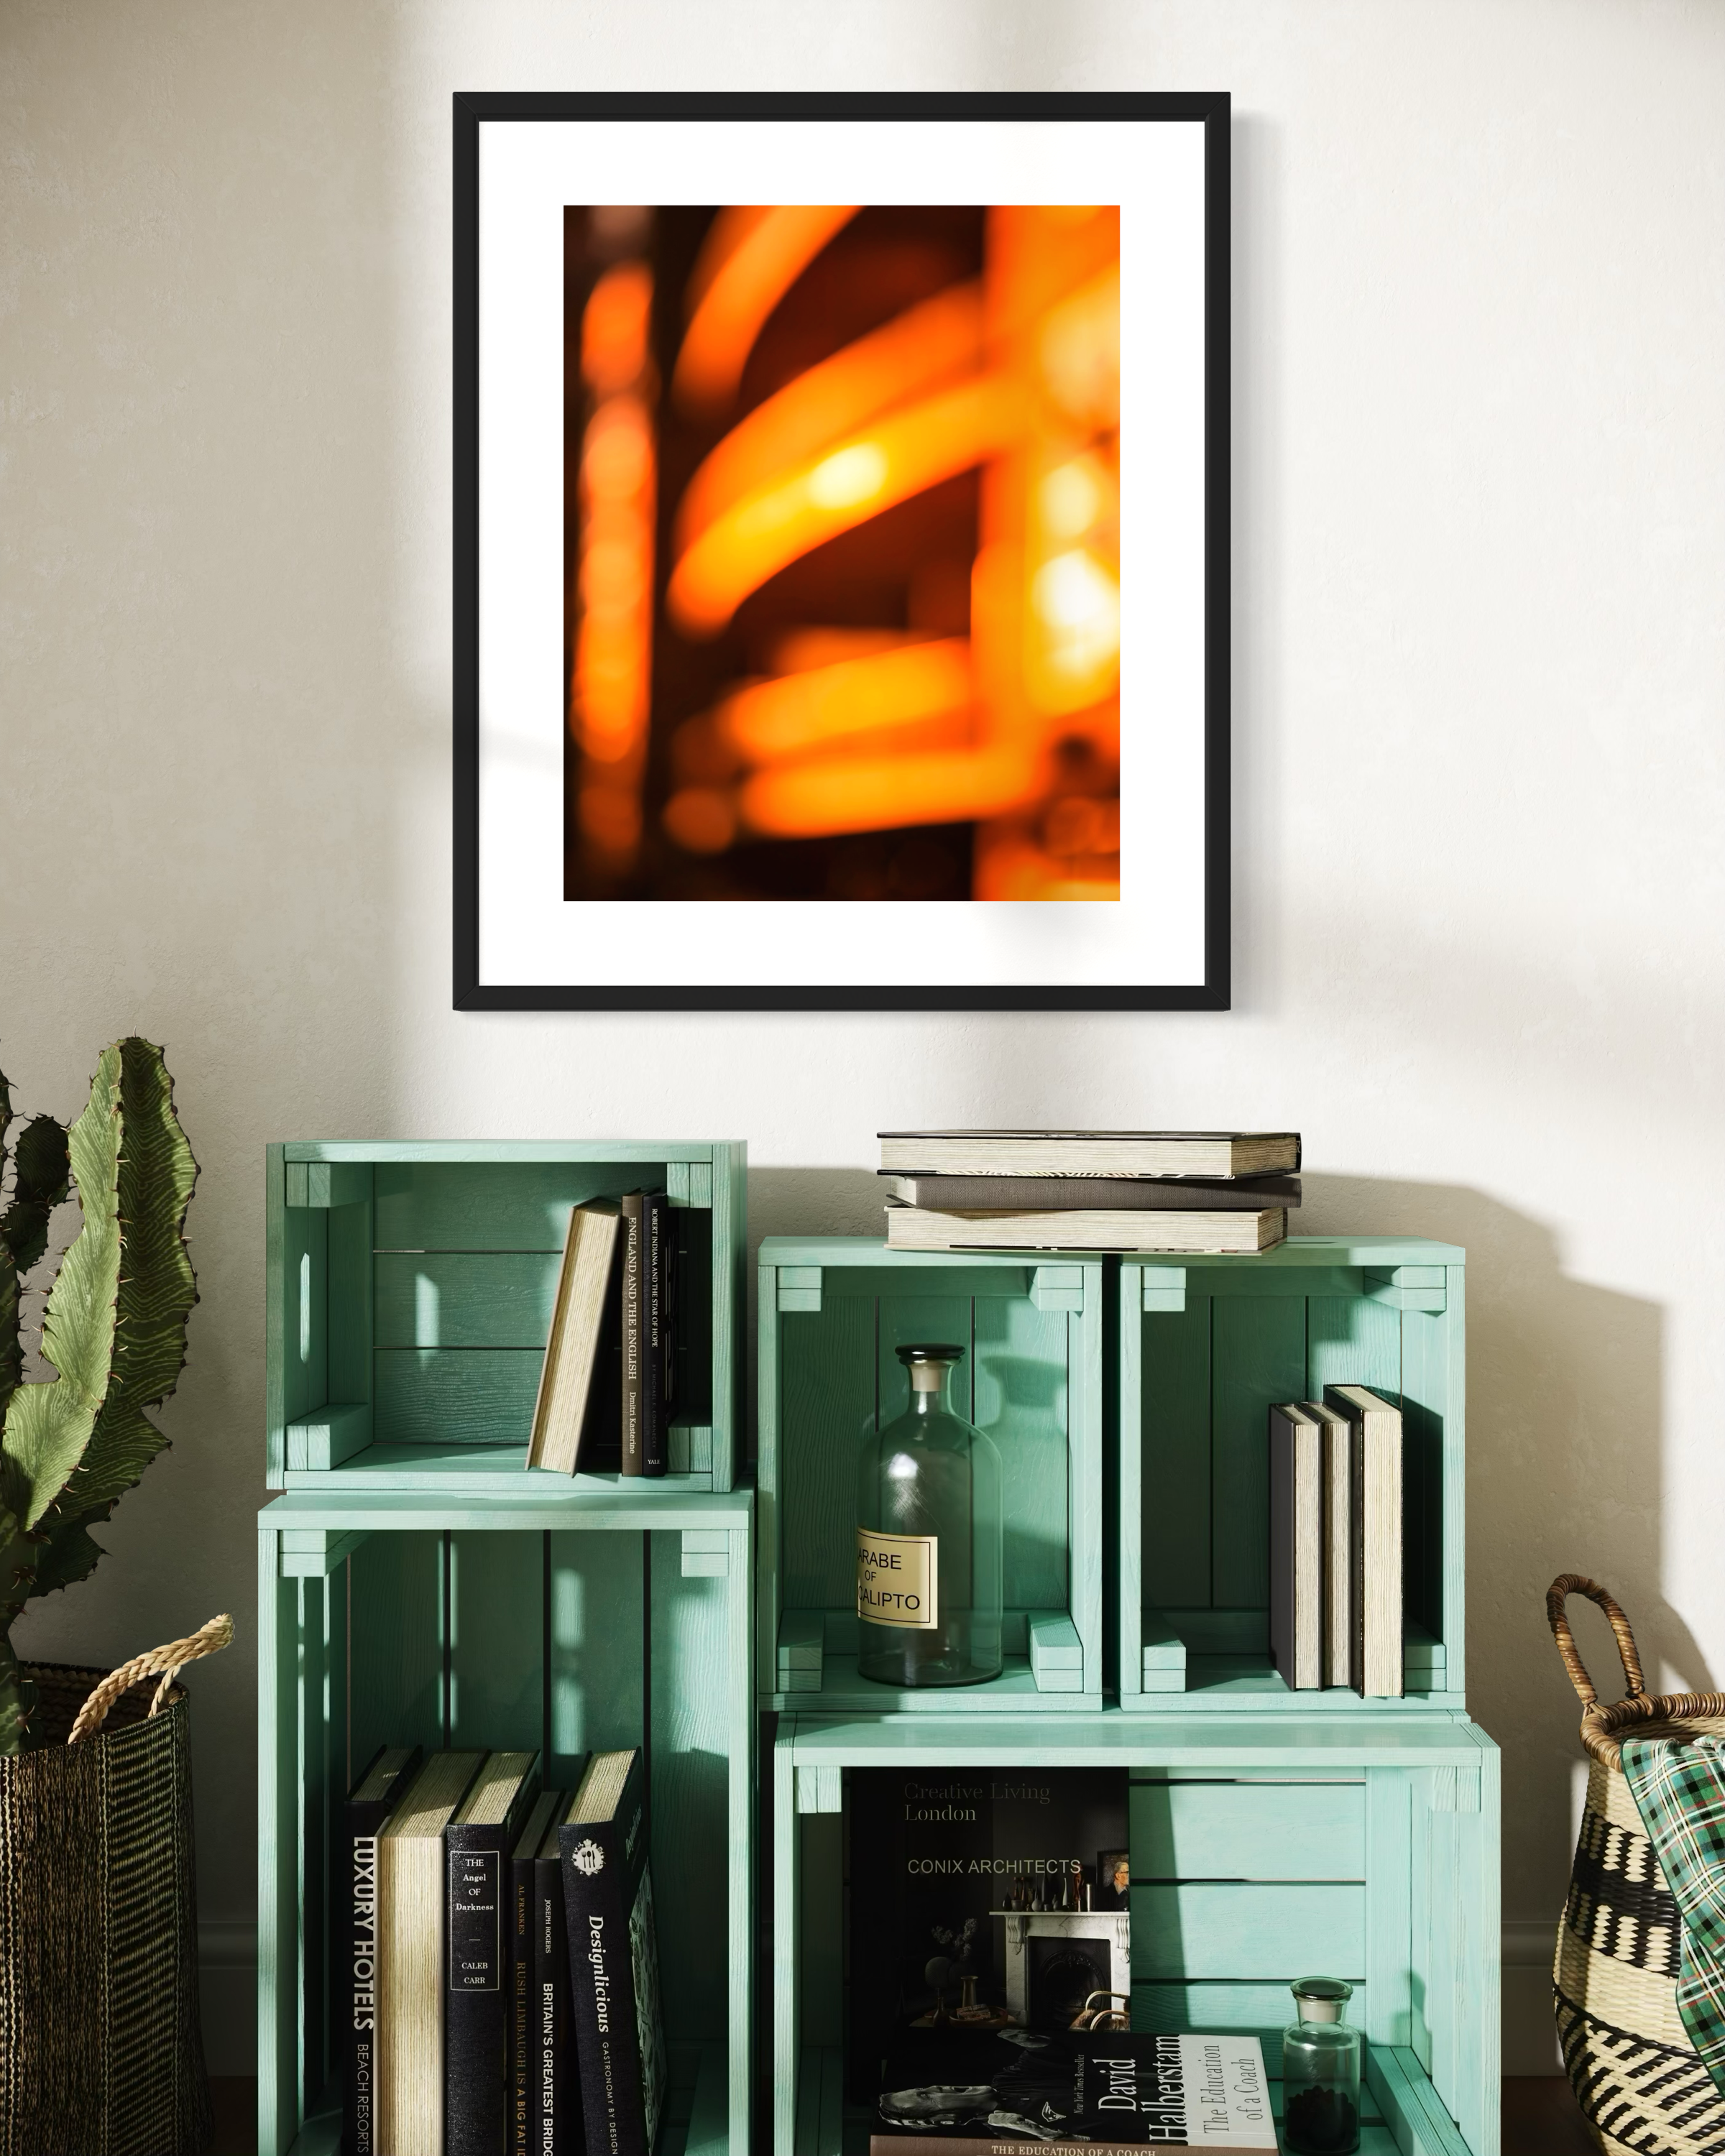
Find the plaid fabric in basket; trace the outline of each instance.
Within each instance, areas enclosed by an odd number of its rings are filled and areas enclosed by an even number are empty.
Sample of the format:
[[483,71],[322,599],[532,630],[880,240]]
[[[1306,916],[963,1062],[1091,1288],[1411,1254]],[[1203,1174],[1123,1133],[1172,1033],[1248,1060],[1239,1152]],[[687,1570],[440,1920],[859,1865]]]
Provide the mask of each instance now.
[[1684,2027],[1720,2092],[1725,2094],[1725,1739],[1704,1735],[1686,1739],[1626,1738],[1621,1743],[1621,1767],[1682,1920],[1681,1972],[1676,1988],[1676,2003]]

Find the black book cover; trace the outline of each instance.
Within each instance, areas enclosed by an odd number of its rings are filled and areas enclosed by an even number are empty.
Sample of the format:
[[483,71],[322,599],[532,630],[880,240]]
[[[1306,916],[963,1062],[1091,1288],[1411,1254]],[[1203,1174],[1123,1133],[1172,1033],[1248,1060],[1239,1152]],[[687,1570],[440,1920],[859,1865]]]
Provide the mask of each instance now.
[[950,2156],[993,2156],[994,2151],[1082,2151],[1084,2156],[1109,2156],[1111,2150],[1201,2147],[1273,2156],[1278,2147],[1262,2053],[1256,2037],[1246,2034],[1163,2035],[1112,2031],[965,2031],[950,2028],[902,2033],[883,2062],[870,2127],[870,2156],[893,2156],[935,2143]]
[[552,1810],[533,1864],[533,1990],[531,2007],[532,2061],[536,2087],[530,2098],[531,2156],[582,2156],[586,2146],[576,2046],[571,2039],[570,1976],[557,1827],[571,1801],[567,1796]]
[[531,1756],[501,1820],[484,1824],[454,1819],[444,1828],[446,1894],[445,2156],[497,2156],[504,2143],[511,2098],[511,1877],[515,1844],[538,1794],[537,1755]]
[[626,1222],[619,1225],[599,1328],[598,1342],[576,1460],[578,1472],[618,1472],[621,1461],[623,1365],[621,1319]]
[[506,2147],[511,2156],[527,2156],[536,2145],[540,2075],[539,2022],[536,2005],[535,1911],[535,1861],[546,1834],[566,1807],[571,1793],[566,1789],[541,1791],[512,1848],[511,1861],[510,1984],[511,1988],[510,2057],[511,2086]]
[[378,1750],[351,1792],[345,1806],[344,1844],[349,1857],[340,1871],[346,1905],[338,1913],[335,1935],[349,1942],[341,1995],[347,2008],[341,2138],[341,2156],[375,2156],[375,2091],[377,1961],[377,1836],[421,1764],[422,1750],[417,1748]]
[[850,1778],[850,2094],[858,2103],[873,2102],[880,2062],[901,2033],[932,2027],[976,2033],[1018,2027],[1041,2031],[1069,2026],[1091,1993],[1129,1989],[1129,1900],[1116,1885],[1128,1840],[1126,1769],[983,1768],[963,1770],[852,1769]]
[[575,2035],[589,2156],[649,2156],[664,2111],[667,2078],[650,1876],[644,1754],[638,1748],[629,1754],[598,1754],[560,1833]]
[[669,1367],[671,1340],[670,1276],[674,1262],[670,1210],[666,1194],[655,1192],[644,1200],[644,1245],[641,1287],[641,1428],[643,1475],[662,1477],[667,1471],[669,1460],[670,1390]]
[[645,1472],[644,1292],[647,1198],[638,1191],[620,1199],[622,1257],[619,1319],[621,1400],[620,1406],[621,1472],[632,1476]]

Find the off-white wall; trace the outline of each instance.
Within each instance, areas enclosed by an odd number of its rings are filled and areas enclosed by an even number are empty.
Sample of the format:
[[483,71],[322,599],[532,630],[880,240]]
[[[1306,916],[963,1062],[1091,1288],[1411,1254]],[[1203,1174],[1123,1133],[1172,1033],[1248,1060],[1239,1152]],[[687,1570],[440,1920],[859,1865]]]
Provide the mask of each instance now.
[[[203,1298],[167,1454],[120,1510],[97,1577],[26,1620],[30,1650],[105,1662],[233,1609],[240,1643],[196,1677],[202,1892],[214,1951],[243,1965],[253,1886],[253,1515],[262,1491],[262,1147],[275,1137],[697,1132],[749,1138],[754,1229],[871,1229],[873,1132],[918,1122],[1299,1126],[1307,1136],[1310,1229],[1421,1230],[1470,1247],[1473,1703],[1506,1749],[1506,1916],[1537,1960],[1563,1897],[1575,1712],[1543,1625],[1542,1589],[1571,1565],[1615,1584],[1662,1677],[1725,1681],[1717,1402],[1725,1270],[1717,1204],[1725,1030],[1720,829],[1725,822],[1725,13],[1708,0],[13,0],[0,18],[3,770],[0,788],[0,1059],[28,1103],[73,1111],[100,1045],[134,1029],[165,1041],[203,1173],[192,1219]],[[449,1009],[449,92],[535,87],[1228,88],[1235,103],[1236,1009],[1228,1016],[941,1019],[457,1016]]]

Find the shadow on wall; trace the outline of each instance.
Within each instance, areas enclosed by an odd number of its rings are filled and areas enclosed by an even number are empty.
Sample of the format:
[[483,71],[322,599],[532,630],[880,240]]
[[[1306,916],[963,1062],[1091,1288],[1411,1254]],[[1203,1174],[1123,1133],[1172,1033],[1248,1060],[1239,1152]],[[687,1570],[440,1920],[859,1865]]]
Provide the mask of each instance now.
[[[1409,1233],[1457,1243],[1467,1249],[1468,1650],[1470,1711],[1504,1748],[1504,1893],[1506,1917],[1557,1921],[1573,1852],[1572,1777],[1583,1756],[1576,1733],[1579,1712],[1546,1623],[1543,1593],[1554,1576],[1570,1569],[1592,1575],[1617,1595],[1635,1625],[1649,1685],[1712,1689],[1712,1675],[1685,1620],[1665,1599],[1662,1584],[1662,1382],[1664,1316],[1660,1306],[1568,1277],[1551,1229],[1470,1188],[1307,1173],[1298,1227],[1302,1233]],[[1612,1701],[1625,1689],[1608,1627],[1589,1604],[1578,1599],[1570,1607],[1579,1645],[1602,1698]]]

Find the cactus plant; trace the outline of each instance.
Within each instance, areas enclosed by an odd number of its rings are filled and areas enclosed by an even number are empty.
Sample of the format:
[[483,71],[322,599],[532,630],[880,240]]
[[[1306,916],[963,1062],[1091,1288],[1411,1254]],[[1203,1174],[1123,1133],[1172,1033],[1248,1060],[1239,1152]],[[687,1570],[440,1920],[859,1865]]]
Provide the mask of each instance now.
[[[11,1148],[11,1192],[0,1223],[0,1756],[28,1746],[33,1696],[11,1645],[10,1628],[28,1600],[86,1578],[104,1553],[90,1533],[167,1442],[145,1411],[172,1393],[184,1361],[186,1327],[197,1289],[182,1229],[198,1168],[173,1109],[172,1085],[159,1047],[131,1037],[102,1052],[85,1109],[68,1131],[44,1114],[22,1125]],[[25,1383],[20,1334],[20,1282],[45,1253],[51,1211],[67,1194],[74,1185],[82,1219],[47,1295],[42,1353],[56,1376]],[[9,1088],[0,1075],[0,1173],[13,1118]]]

